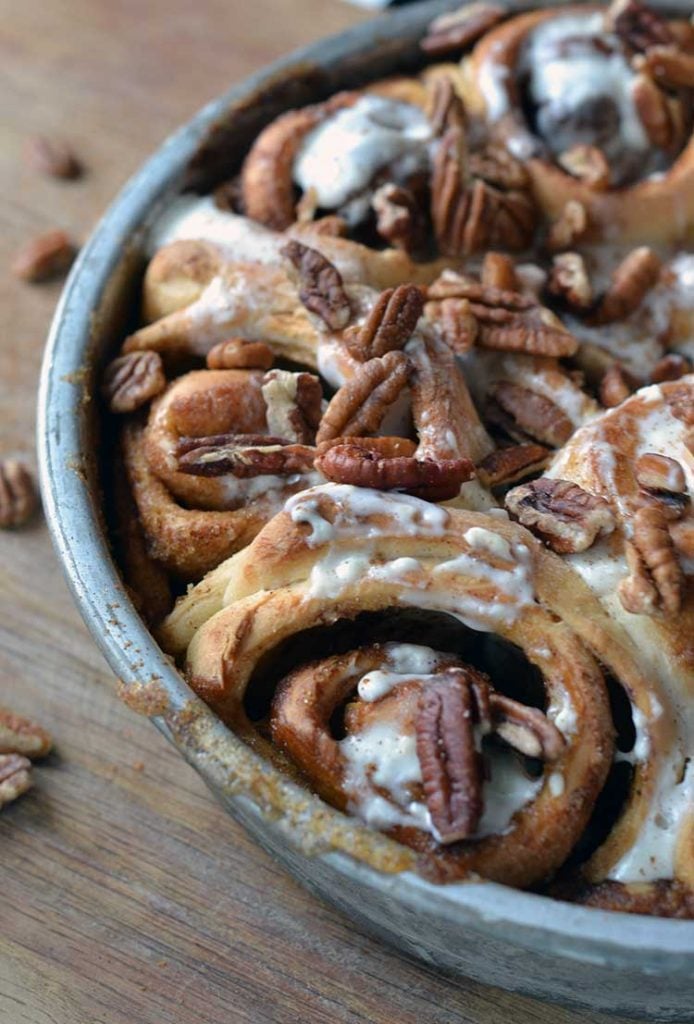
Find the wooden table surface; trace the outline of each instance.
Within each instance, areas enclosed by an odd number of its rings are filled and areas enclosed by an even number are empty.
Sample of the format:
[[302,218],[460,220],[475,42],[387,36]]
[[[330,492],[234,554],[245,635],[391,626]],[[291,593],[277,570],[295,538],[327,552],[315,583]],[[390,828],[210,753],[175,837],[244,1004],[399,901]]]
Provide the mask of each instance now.
[[[407,961],[358,933],[345,920],[304,893],[220,810],[199,780],[149,724],[118,703],[110,675],[73,606],[42,521],[19,532],[0,534],[0,702],[41,721],[56,737],[56,753],[38,769],[35,790],[0,814],[0,1024],[228,1024],[234,1022],[301,1024],[450,1024],[571,1024],[599,1019],[463,982],[452,982]],[[0,0],[0,260],[6,269],[19,242],[57,225],[82,238],[116,191],[165,135],[211,97],[282,52],[357,22],[365,13],[335,0],[59,0]],[[0,338],[0,455],[20,453],[33,461],[35,392],[43,341],[60,285],[25,286],[1,273],[0,303],[4,316]],[[22,160],[22,146],[28,134],[61,133],[72,141],[89,169],[82,182],[62,183],[39,177]]]

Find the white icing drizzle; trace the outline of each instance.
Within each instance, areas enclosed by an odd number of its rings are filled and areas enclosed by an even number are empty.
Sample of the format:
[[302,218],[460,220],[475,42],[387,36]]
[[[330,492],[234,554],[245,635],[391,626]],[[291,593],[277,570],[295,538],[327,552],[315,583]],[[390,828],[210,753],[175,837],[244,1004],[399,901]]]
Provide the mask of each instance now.
[[[570,695],[562,685],[555,684],[552,691],[552,698],[547,710],[547,716],[565,737],[570,737],[576,734],[578,730],[578,717]],[[549,651],[546,656],[549,656]]]
[[[313,189],[320,208],[338,209],[364,191],[381,168],[391,165],[395,180],[402,180],[413,173],[428,166],[428,148],[432,138],[431,126],[423,111],[410,104],[375,95],[364,95],[351,106],[338,111],[309,133],[301,145],[294,164],[294,179],[304,192]],[[361,219],[359,208],[356,212],[356,220]]]

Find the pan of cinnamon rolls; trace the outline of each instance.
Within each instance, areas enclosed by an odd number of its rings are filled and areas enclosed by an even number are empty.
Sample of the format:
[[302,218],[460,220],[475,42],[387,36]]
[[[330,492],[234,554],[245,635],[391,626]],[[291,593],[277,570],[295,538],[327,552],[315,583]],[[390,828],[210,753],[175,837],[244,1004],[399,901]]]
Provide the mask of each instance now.
[[[156,719],[239,818],[303,880],[366,926],[432,963],[531,993],[663,1020],[687,1019],[694,957],[694,27],[685,7],[616,0],[609,6],[475,3],[458,8],[421,4],[339,38],[218,101],[161,152],[108,214],[71,278],[44,369],[44,473],[56,540],[87,618],[122,679],[124,699]],[[87,275],[95,318],[69,303]],[[55,429],[60,394],[72,418],[67,433]],[[84,459],[80,474],[57,470],[67,453]],[[588,964],[602,985],[585,985]],[[512,971],[508,949],[526,965]]]

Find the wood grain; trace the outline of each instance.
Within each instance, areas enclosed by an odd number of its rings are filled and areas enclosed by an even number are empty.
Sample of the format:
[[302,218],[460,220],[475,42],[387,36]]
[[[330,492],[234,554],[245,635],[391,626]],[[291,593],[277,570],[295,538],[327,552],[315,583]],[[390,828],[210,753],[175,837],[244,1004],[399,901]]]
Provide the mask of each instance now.
[[[57,751],[38,771],[35,790],[0,815],[0,1024],[296,1024],[392,1024],[470,1022],[474,1024],[577,1024],[590,1018],[466,983],[451,982],[405,961],[354,931],[347,922],[306,895],[218,808],[199,780],[149,724],[118,703],[107,671],[71,603],[41,521],[20,532],[0,534],[0,702],[39,719],[55,735]],[[336,0],[255,0],[251,3],[216,0],[1,0],[0,59],[4,77],[0,97],[0,249],[5,269],[19,242],[57,225],[81,239],[126,178],[168,132],[224,87],[288,49],[356,22],[363,14]],[[59,286],[23,286],[4,273],[0,275],[0,300],[4,318],[0,346],[0,454],[19,453],[33,459],[34,398],[42,345]],[[34,132],[64,134],[88,168],[84,180],[71,184],[42,178],[21,159],[24,140]]]

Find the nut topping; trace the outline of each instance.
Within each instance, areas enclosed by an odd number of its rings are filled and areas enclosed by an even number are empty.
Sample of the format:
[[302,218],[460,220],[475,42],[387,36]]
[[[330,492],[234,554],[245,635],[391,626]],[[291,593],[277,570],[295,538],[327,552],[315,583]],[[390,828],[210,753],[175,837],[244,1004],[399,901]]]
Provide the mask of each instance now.
[[640,74],[635,77],[632,89],[632,97],[636,111],[651,144],[655,147],[671,151],[678,150],[683,140],[684,124],[682,105],[679,98],[668,96],[647,74]]
[[345,342],[351,354],[360,361],[364,362],[392,351],[404,348],[416,328],[417,322],[423,311],[423,299],[421,290],[413,285],[401,285],[396,288],[387,290],[381,293],[361,329],[351,328],[345,332]]
[[447,298],[442,300],[429,302],[424,306],[424,313],[427,318],[438,330],[439,334],[454,352],[459,353],[467,351],[474,345],[478,332],[478,321],[472,313],[470,302],[463,298]]
[[102,387],[102,392],[111,412],[118,414],[130,413],[141,407],[166,389],[166,381],[161,356],[155,351],[137,351],[117,358],[110,363],[106,369]]
[[19,754],[29,758],[40,758],[48,754],[52,746],[52,740],[48,733],[38,725],[30,720],[17,715],[5,708],[0,707],[0,755]]
[[659,83],[670,89],[689,89],[694,88],[694,54],[687,53],[673,45],[655,45],[648,48],[644,55],[636,58],[634,64],[640,71],[644,71]]
[[615,362],[605,372],[600,382],[599,389],[599,395],[600,401],[605,408],[615,408],[627,399],[638,388],[638,383],[632,375],[619,363]]
[[662,383],[666,381],[670,381],[677,380],[691,371],[691,363],[685,356],[675,353],[669,353],[661,358],[653,367],[650,378],[651,383]]
[[434,136],[441,136],[451,127],[463,129],[466,123],[466,115],[462,100],[456,91],[451,78],[447,76],[440,75],[434,79],[431,109],[428,116]]
[[629,577],[619,586],[619,596],[625,608],[635,614],[651,614],[658,606],[668,614],[677,614],[681,607],[684,585],[684,579],[675,547],[669,532],[667,518],[664,512],[655,505],[638,509],[633,520],[633,544],[626,547],[627,560],[631,571]]
[[206,437],[180,439],[177,452],[177,467],[180,472],[197,476],[214,477],[229,474],[241,479],[265,475],[285,476],[309,471],[312,467],[315,454],[314,448],[299,444],[292,444],[281,438],[263,435],[239,435],[226,434]]
[[611,282],[591,320],[596,325],[611,323],[625,318],[638,309],[645,295],[658,281],[661,270],[661,260],[649,247],[644,246],[633,250],[625,257],[612,274]]
[[319,252],[293,239],[282,248],[281,254],[289,259],[298,272],[300,284],[299,297],[307,309],[319,316],[331,331],[340,331],[346,327],[351,317],[351,309],[348,297],[345,291],[341,275],[331,262]]
[[[413,455],[414,445],[402,438],[343,438],[340,442],[330,441],[320,448],[315,463],[316,468],[331,481],[362,487],[384,490],[399,490],[430,501],[442,501],[457,496],[462,483],[474,476],[474,466],[469,459],[446,459],[418,458]],[[410,451],[409,455],[391,454],[395,451]]]
[[76,248],[66,233],[61,230],[54,230],[36,237],[25,244],[18,252],[13,261],[11,269],[15,276],[30,283],[40,283],[63,274],[69,269],[76,255]]
[[319,379],[312,374],[304,372],[298,373],[277,369],[273,369],[266,373],[263,379],[262,393],[266,403],[266,416],[269,433],[299,444],[313,444],[321,417],[322,405],[322,389]]
[[324,413],[316,439],[318,444],[337,437],[358,436],[374,433],[379,427],[386,413],[407,385],[413,366],[403,352],[392,351],[362,364],[354,377],[336,392]]
[[637,458],[634,469],[637,481],[641,487],[647,490],[662,491],[679,494],[686,492],[686,481],[684,471],[680,463],[669,457],[648,451]]
[[570,174],[596,191],[603,191],[609,188],[610,182],[610,169],[609,164],[602,150],[594,146],[582,144],[578,144],[560,154],[558,158],[559,164]]
[[9,754],[0,754],[0,808],[12,802],[31,788],[32,782],[30,774],[31,764],[27,758],[18,754],[13,753]]
[[423,233],[422,217],[416,198],[410,189],[391,183],[387,183],[377,188],[371,199],[371,205],[376,215],[376,228],[379,235],[391,246],[406,251],[414,250],[420,243]]
[[503,6],[479,2],[466,5],[455,11],[441,15],[432,21],[428,27],[426,36],[422,39],[420,46],[428,55],[437,57],[466,48],[505,16],[506,10]]
[[541,471],[547,463],[552,453],[549,449],[537,444],[519,444],[510,447],[498,449],[492,452],[477,465],[477,475],[483,486],[490,488],[509,485]]
[[63,140],[57,137],[41,136],[35,136],[28,140],[25,150],[25,154],[28,162],[34,169],[47,176],[66,180],[76,179],[82,175],[82,165],[68,144]]
[[549,293],[563,300],[571,307],[578,310],[588,309],[593,303],[593,293],[592,288],[583,257],[579,253],[565,252],[553,257],[552,266],[547,285],[547,289]]
[[256,369],[269,370],[274,361],[274,355],[269,345],[261,341],[255,341],[242,338],[231,338],[215,345],[208,353],[206,359],[206,364],[209,369]]
[[565,443],[573,433],[573,425],[563,411],[553,402],[543,395],[509,381],[501,381],[496,383],[489,389],[489,393],[502,411],[512,418],[513,424],[520,429],[522,433],[553,447],[559,447]]
[[509,292],[518,292],[518,283],[513,259],[505,253],[490,251],[484,255],[481,272],[481,282],[484,287],[489,287]]
[[505,505],[511,516],[527,527],[555,551],[561,554],[578,552],[590,548],[599,536],[611,533],[615,527],[615,520],[608,503],[602,497],[589,493],[571,481],[544,477],[518,487],[506,494]]
[[34,513],[38,504],[38,499],[33,478],[27,467],[20,461],[13,459],[0,460],[0,528],[18,527],[24,525]]
[[668,44],[672,38],[666,21],[652,8],[636,0],[614,0],[607,12],[605,18],[605,27],[615,32],[628,47],[636,52],[647,51],[650,47],[660,44]]

